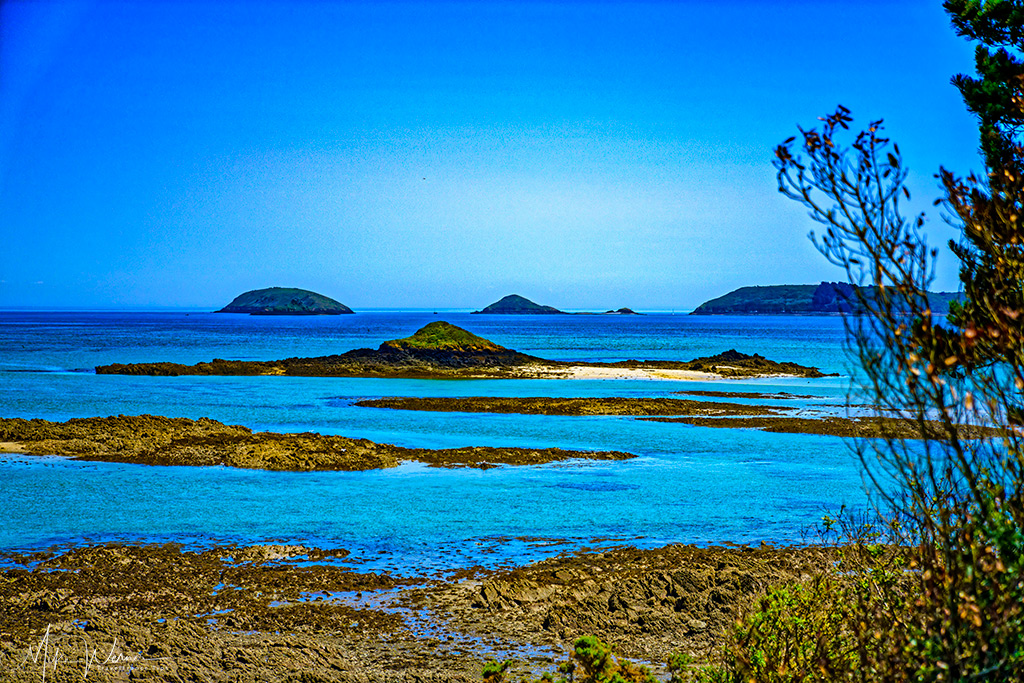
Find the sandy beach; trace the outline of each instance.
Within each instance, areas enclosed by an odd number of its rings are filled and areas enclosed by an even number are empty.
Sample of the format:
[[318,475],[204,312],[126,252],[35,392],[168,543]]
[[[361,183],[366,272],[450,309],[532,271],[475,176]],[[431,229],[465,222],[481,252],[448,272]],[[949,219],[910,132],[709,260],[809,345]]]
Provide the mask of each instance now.
[[[550,379],[575,379],[588,380],[637,379],[683,381],[709,381],[730,379],[719,374],[710,372],[679,369],[600,367],[574,365],[566,367],[527,366],[518,369],[523,378]],[[766,374],[753,377],[796,377],[791,374]],[[749,375],[743,379],[751,379]]]

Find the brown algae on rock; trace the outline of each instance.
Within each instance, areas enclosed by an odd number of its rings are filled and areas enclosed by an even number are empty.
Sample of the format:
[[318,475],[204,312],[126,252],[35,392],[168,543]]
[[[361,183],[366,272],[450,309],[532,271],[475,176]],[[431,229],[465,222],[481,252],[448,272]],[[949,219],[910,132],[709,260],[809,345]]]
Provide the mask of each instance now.
[[37,455],[63,455],[82,459],[155,465],[226,466],[255,469],[300,471],[321,470],[364,470],[394,467],[403,461],[417,461],[439,467],[473,467],[484,469],[501,465],[527,465],[581,458],[603,460],[618,460],[636,457],[631,454],[614,451],[575,451],[556,448],[470,447],[443,449],[409,448],[340,436],[330,436],[313,433],[284,434],[252,431],[246,427],[229,425],[205,418],[196,420],[143,415],[70,419],[64,423],[37,419],[0,419],[0,441],[16,444],[25,453]]

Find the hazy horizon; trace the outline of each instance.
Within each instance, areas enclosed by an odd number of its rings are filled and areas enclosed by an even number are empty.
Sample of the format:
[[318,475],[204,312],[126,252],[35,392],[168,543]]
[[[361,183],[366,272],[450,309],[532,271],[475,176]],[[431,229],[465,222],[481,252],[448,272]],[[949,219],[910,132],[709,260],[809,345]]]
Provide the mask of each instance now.
[[[841,280],[843,274],[817,253],[805,235],[818,226],[775,189],[773,146],[841,103],[851,109],[860,125],[880,116],[904,153],[915,201],[908,211],[928,210],[930,242],[939,247],[956,234],[930,205],[940,193],[933,175],[941,165],[962,173],[980,169],[976,126],[949,79],[974,67],[972,45],[954,35],[939,2],[607,2],[107,2],[102,0],[15,2],[0,5],[0,309],[218,309],[244,291],[280,285],[313,290],[358,309],[478,309],[510,293],[568,310],[687,310],[739,287]],[[956,290],[955,258],[941,256],[934,290]]]

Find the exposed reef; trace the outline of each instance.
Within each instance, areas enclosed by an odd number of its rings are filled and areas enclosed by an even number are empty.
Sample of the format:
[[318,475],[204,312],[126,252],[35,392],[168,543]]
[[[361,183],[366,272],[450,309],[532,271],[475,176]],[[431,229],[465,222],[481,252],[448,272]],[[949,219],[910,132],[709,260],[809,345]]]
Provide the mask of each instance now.
[[[630,398],[608,397],[571,398],[529,397],[394,397],[359,401],[355,405],[365,407],[443,412],[504,413],[577,416],[598,415],[634,416],[647,421],[676,422],[702,427],[756,429],[769,432],[814,434],[847,437],[904,439],[921,438],[915,422],[888,417],[866,416],[852,418],[804,411],[799,418],[787,414],[795,409],[787,406],[742,404],[726,402],[663,398]],[[960,438],[968,439],[993,437],[999,434],[994,428],[960,425]],[[761,398],[785,400],[793,395],[759,394]],[[927,425],[939,437],[940,423],[932,422]]]
[[155,465],[204,466],[221,465],[240,468],[297,471],[328,470],[365,470],[395,467],[402,461],[417,461],[438,467],[471,467],[485,469],[502,465],[537,464],[576,458],[611,460],[633,458],[631,454],[613,451],[591,452],[565,450],[557,448],[471,447],[444,449],[408,448],[358,439],[309,433],[288,434],[260,432],[203,418],[198,420],[143,415],[70,419],[64,423],[37,419],[0,419],[0,450],[31,454],[72,456],[79,459]]
[[580,376],[579,368],[611,369],[622,370],[624,375],[645,376],[664,371],[677,372],[677,378],[688,378],[684,373],[704,373],[707,377],[746,377],[784,375],[807,377],[825,377],[817,368],[800,366],[794,363],[770,361],[758,355],[748,355],[732,350],[713,356],[686,361],[644,361],[630,360],[612,363],[548,360],[506,348],[444,321],[429,323],[408,338],[383,342],[377,349],[357,349],[343,354],[310,358],[296,357],[271,361],[244,361],[217,359],[192,365],[164,362],[101,365],[96,368],[97,374],[169,376],[188,375],[278,375],[332,377],[489,378],[559,378]]
[[461,398],[395,397],[357,401],[355,406],[393,409],[444,412],[468,412],[579,416],[590,415],[659,416],[732,415],[769,415],[790,410],[790,408],[667,398],[631,398],[609,397],[581,398],[517,397],[467,397]]
[[[844,437],[902,439],[922,439],[921,431],[916,422],[897,418],[872,416],[853,418],[826,415],[814,418],[767,416],[737,417],[728,416],[720,417],[694,416],[668,417],[645,417],[640,419],[662,422],[678,422],[700,427],[755,429],[768,432],[814,434]],[[995,428],[970,425],[957,425],[959,439],[975,439],[996,437],[1000,434]],[[928,438],[943,438],[941,422],[927,422]]]
[[679,395],[725,398],[739,398],[781,400],[789,400],[812,399],[819,398],[823,399],[826,397],[812,395],[793,394],[785,391],[775,392],[746,392],[724,391],[702,390],[689,390],[685,391],[672,392]]
[[308,290],[293,288],[272,287],[244,292],[217,313],[239,313],[255,315],[333,315],[354,313],[350,308],[333,299]]
[[124,681],[130,669],[132,679],[171,681],[316,681],[345,683],[479,681],[484,659],[517,659],[513,674],[552,668],[578,635],[593,634],[613,643],[620,654],[662,664],[670,651],[685,651],[700,659],[718,648],[739,614],[771,585],[813,573],[835,559],[835,551],[825,548],[701,548],[677,545],[648,550],[625,548],[569,554],[512,570],[447,570],[443,578],[403,577],[359,571],[358,564],[344,549],[320,549],[298,545],[222,546],[190,551],[174,545],[126,546],[111,544],[54,552],[1,555],[0,585],[0,682],[41,680],[45,660],[47,680]]

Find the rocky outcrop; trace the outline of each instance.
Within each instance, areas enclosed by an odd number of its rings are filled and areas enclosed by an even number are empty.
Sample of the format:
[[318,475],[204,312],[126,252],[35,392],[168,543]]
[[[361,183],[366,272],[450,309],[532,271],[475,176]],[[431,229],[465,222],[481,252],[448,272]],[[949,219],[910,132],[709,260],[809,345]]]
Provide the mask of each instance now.
[[343,354],[310,358],[296,357],[273,361],[241,361],[218,359],[191,365],[164,362],[129,364],[113,364],[96,367],[97,374],[176,376],[181,375],[275,375],[341,377],[407,377],[414,378],[479,376],[500,377],[510,375],[514,369],[532,365],[552,365],[549,361],[508,349],[444,321],[437,321],[429,324],[408,338],[383,342],[377,349],[356,349]]
[[273,287],[246,292],[240,295],[217,313],[239,313],[255,315],[326,315],[353,314],[352,310],[340,302],[320,294],[308,290],[293,288]]
[[683,370],[708,373],[722,377],[796,376],[800,377],[817,378],[837,375],[824,373],[815,367],[802,366],[792,362],[781,362],[769,360],[757,354],[748,355],[732,349],[712,356],[701,357],[688,361],[646,361],[630,360],[615,362],[573,363],[590,367],[675,370]]
[[445,449],[408,448],[358,439],[309,433],[288,434],[252,431],[245,427],[224,424],[207,418],[197,420],[142,415],[72,419],[65,422],[54,422],[38,419],[0,419],[0,440],[8,449],[29,454],[73,456],[80,459],[153,465],[208,466],[222,465],[250,469],[301,471],[326,470],[364,470],[394,467],[403,461],[419,461],[438,467],[470,467],[486,469],[500,465],[526,465],[580,458],[603,460],[628,459],[634,455],[615,451],[587,452],[555,448],[469,447]]
[[564,314],[559,310],[549,306],[540,305],[530,300],[518,295],[512,294],[505,297],[479,311],[474,311],[473,314],[498,314],[507,315],[512,314],[516,315],[525,314]]

